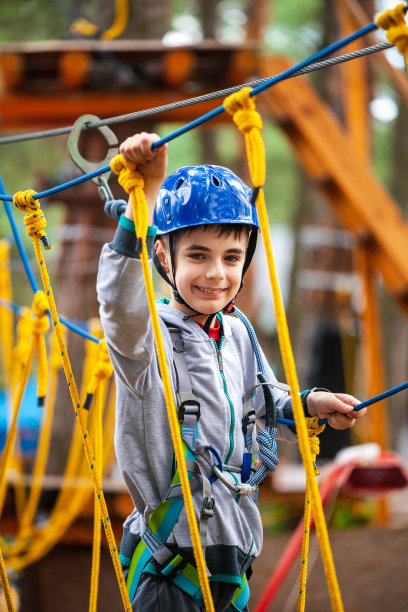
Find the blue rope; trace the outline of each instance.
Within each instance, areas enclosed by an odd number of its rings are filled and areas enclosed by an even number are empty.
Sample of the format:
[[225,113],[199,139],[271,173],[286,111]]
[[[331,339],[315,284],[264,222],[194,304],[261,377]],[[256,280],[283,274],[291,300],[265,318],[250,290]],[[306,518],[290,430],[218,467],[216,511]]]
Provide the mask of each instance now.
[[[12,208],[8,202],[8,201],[3,200],[3,202],[11,227],[14,239],[16,244],[33,293],[37,293],[39,290],[38,284],[32,270],[28,256],[19,233],[18,227],[16,223],[12,212]],[[85,338],[97,343],[101,342],[100,340],[79,327],[67,319],[60,316],[59,319],[66,327],[77,333]],[[0,177],[0,190],[5,191],[1,175]],[[49,309],[46,313],[50,316]],[[0,196],[1,199],[4,196]]]
[[[372,23],[358,30],[352,34],[326,47],[288,69],[252,89],[250,93],[251,97],[288,78],[297,71],[343,47],[361,37],[378,28],[373,21]],[[152,144],[152,151],[166,143],[216,117],[225,111],[223,104],[208,113],[185,125]]]
[[[12,208],[8,202],[8,201],[3,200],[4,207],[9,220],[13,235],[15,241],[26,273],[33,292],[36,293],[39,289],[36,279],[33,272],[26,252],[21,238],[19,233],[18,228],[13,215]],[[0,175],[0,188],[3,193],[5,190],[3,181]]]
[[[341,39],[335,43],[329,45],[290,68],[255,87],[250,91],[250,96],[257,95],[272,86],[290,77],[297,71],[334,52],[361,37],[377,29],[376,23],[372,22],[348,36]],[[226,109],[221,105],[191,122],[172,132],[166,136],[152,144],[152,150],[156,149],[164,144],[193,129],[222,114]],[[34,195],[36,199],[44,198],[106,173],[111,170],[110,165],[106,165],[101,168],[65,183]],[[13,201],[13,197],[2,193],[0,197],[4,201]]]

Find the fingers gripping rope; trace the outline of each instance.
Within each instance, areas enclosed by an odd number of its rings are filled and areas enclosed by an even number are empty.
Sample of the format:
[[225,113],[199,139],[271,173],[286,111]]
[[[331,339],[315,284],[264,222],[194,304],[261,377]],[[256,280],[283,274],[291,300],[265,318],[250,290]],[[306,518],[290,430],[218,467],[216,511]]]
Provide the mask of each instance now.
[[41,240],[46,250],[51,249],[51,245],[45,232],[46,222],[45,216],[40,208],[39,200],[33,197],[36,193],[34,190],[18,191],[13,197],[13,203],[18,209],[26,213],[24,220],[27,234],[31,237],[36,236]]
[[148,214],[143,190],[144,188],[144,181],[143,177],[139,172],[132,169],[126,162],[120,153],[112,159],[110,163],[112,171],[117,174],[119,183],[127,193],[132,195],[132,206],[134,206],[134,218],[135,228],[137,239],[136,250],[139,254],[142,250],[142,240],[146,238],[148,227]]
[[405,15],[407,8],[406,3],[400,3],[395,7],[379,14],[376,18],[375,22],[378,27],[385,30],[387,39],[391,44],[396,46],[398,50],[404,57],[405,63],[408,69],[408,28],[405,19]]

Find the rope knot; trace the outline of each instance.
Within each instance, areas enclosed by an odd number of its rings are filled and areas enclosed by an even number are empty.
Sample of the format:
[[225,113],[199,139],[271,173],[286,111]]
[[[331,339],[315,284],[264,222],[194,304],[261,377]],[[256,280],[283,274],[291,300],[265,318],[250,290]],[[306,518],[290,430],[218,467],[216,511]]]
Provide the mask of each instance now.
[[392,27],[405,26],[405,15],[406,3],[400,3],[395,7],[391,9],[386,10],[378,14],[375,18],[375,22],[377,27],[389,31]]
[[247,87],[227,97],[224,102],[225,109],[229,114],[233,116],[233,120],[240,132],[245,134],[253,129],[261,130],[263,126],[261,116],[256,110],[254,101],[250,96],[251,88]]
[[30,190],[20,191],[16,192],[13,197],[13,202],[16,207],[20,210],[24,212],[28,212],[28,209],[33,210],[38,210],[40,205],[38,200],[34,198],[36,191],[28,189]]
[[408,66],[408,29],[405,18],[406,6],[404,2],[391,9],[385,11],[377,16],[375,22],[378,27],[386,30],[386,37],[391,44],[396,46],[399,52],[404,56],[405,62]]
[[52,247],[45,232],[45,228],[47,224],[44,214],[41,210],[39,200],[33,197],[36,193],[34,190],[18,191],[13,197],[13,203],[18,209],[26,213],[24,219],[27,234],[32,238],[37,237],[42,241],[45,249],[48,250]]
[[101,379],[104,378],[109,378],[113,373],[113,367],[110,360],[109,355],[107,349],[106,342],[103,338],[99,345],[99,351],[98,360],[95,366],[93,373],[94,376]]
[[118,182],[129,195],[133,190],[138,188],[143,189],[144,187],[144,178],[140,172],[131,168],[123,157],[122,155],[117,155],[110,161],[111,168],[114,173],[118,175]]
[[34,295],[32,305],[32,311],[37,317],[41,317],[47,315],[48,307],[48,301],[46,296],[43,291],[39,290]]
[[264,465],[271,471],[275,471],[279,461],[277,454],[277,444],[275,438],[276,432],[276,428],[263,428],[259,433],[256,439],[259,445],[259,457]]

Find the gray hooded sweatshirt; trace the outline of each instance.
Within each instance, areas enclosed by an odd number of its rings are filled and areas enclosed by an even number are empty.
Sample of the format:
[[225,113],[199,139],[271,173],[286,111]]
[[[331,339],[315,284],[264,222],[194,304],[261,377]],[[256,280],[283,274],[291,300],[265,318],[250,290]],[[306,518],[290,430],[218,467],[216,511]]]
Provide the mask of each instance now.
[[[97,287],[101,319],[117,384],[115,447],[118,464],[136,509],[125,521],[125,532],[132,537],[126,539],[124,555],[130,557],[154,510],[168,490],[171,481],[173,450],[171,437],[140,260],[134,251],[135,237],[127,221],[119,226],[113,243],[102,248]],[[179,328],[184,347],[184,353],[193,392],[200,402],[201,416],[198,423],[198,444],[207,447],[211,445],[217,450],[223,463],[241,467],[245,446],[242,428],[242,401],[246,391],[257,384],[256,361],[247,331],[241,321],[232,316],[222,316],[223,337],[219,348],[203,329],[179,310],[164,303],[158,303],[157,308],[172,386],[176,388],[172,341],[166,325]],[[212,495],[215,500],[214,514],[208,521],[206,560],[213,579],[228,581],[228,577],[241,576],[253,559],[260,554],[262,546],[262,524],[257,506],[252,495],[235,496],[219,479],[212,484]],[[167,543],[192,557],[192,546],[186,514],[183,509]],[[272,388],[278,416],[291,417],[290,397],[287,392]],[[211,477],[214,458],[208,451],[196,456],[202,472]],[[263,393],[260,389],[251,402],[257,416],[262,417],[265,413]],[[278,437],[296,441],[296,436],[286,425],[278,427]],[[197,518],[202,508],[201,487],[192,493]],[[267,366],[268,381],[275,383],[277,379]],[[233,484],[241,475],[225,472]],[[148,237],[149,251],[153,244],[153,237]]]

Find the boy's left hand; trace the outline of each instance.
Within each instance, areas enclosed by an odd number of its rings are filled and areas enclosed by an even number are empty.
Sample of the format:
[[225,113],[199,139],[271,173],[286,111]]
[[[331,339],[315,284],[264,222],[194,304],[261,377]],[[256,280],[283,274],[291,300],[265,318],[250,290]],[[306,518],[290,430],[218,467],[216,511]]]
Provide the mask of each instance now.
[[309,394],[307,398],[307,410],[311,416],[317,416],[321,419],[327,419],[328,423],[332,428],[340,430],[352,427],[356,420],[364,416],[367,411],[367,407],[357,411],[352,410],[354,406],[360,403],[357,399],[350,395],[342,393],[332,393],[317,391]]

